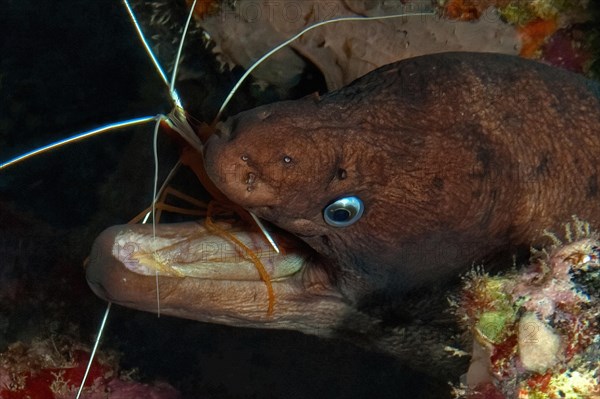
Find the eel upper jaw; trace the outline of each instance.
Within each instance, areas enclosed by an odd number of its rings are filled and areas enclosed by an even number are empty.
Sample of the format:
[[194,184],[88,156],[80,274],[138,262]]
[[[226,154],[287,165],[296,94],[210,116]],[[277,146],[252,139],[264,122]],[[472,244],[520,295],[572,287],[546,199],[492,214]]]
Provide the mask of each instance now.
[[322,270],[312,264],[309,255],[302,250],[292,248],[283,255],[276,255],[258,233],[241,231],[229,226],[221,226],[249,245],[260,258],[271,277],[275,300],[273,314],[267,314],[268,300],[267,290],[253,263],[247,260],[227,241],[209,233],[200,223],[191,222],[172,225],[157,225],[155,238],[150,225],[130,225],[114,226],[104,231],[94,242],[86,272],[89,285],[98,296],[112,302],[140,310],[214,323],[247,327],[290,329],[326,336],[351,311],[351,307]]

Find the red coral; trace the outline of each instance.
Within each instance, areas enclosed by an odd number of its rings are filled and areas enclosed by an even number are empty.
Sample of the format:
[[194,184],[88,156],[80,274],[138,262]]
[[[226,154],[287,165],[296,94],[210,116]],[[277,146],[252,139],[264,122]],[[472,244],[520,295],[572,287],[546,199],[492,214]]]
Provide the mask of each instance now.
[[527,385],[532,389],[542,392],[547,392],[550,383],[553,375],[551,371],[549,371],[542,375],[538,374],[533,376],[527,380]]
[[[48,399],[55,399],[55,393],[51,387],[56,386],[57,382],[64,384],[64,389],[76,389],[82,381],[89,359],[89,353],[81,350],[75,350],[73,353],[73,366],[69,367],[53,368],[44,368],[34,369],[11,376],[13,380],[24,381],[16,387],[2,389],[0,392],[0,398],[5,399],[25,399],[29,398]],[[84,386],[90,387],[95,383],[105,383],[105,377],[112,374],[110,367],[101,364],[96,360],[92,363],[88,377]]]
[[514,359],[518,342],[518,338],[516,334],[513,334],[506,339],[502,342],[494,346],[492,355],[490,356],[490,360],[492,364],[494,371],[495,372],[500,375],[506,375],[511,364],[511,359]]
[[505,395],[491,382],[487,382],[479,384],[474,390],[470,393],[467,399],[506,399]]
[[[10,346],[7,352],[0,354],[0,399],[68,399],[73,398],[80,385],[89,361],[90,355],[88,351],[80,349],[81,345],[71,340],[67,340],[68,344],[63,348],[67,354],[60,353],[47,341],[38,341],[30,346],[20,343],[16,343]],[[101,353],[92,363],[84,386],[83,399],[104,399],[109,392],[112,399],[127,399],[136,397],[152,399],[176,399],[180,397],[179,393],[167,383],[161,383],[149,385],[134,381],[121,379],[118,375],[118,364],[115,359]]]
[[497,7],[502,7],[510,2],[507,0],[450,0],[445,6],[445,14],[448,18],[466,21],[473,21],[479,19],[483,12],[490,7],[494,6]]
[[520,52],[521,57],[532,58],[538,53],[548,37],[550,37],[557,29],[557,23],[554,19],[548,20],[544,20],[538,19],[519,29],[519,33],[522,41],[522,46]]

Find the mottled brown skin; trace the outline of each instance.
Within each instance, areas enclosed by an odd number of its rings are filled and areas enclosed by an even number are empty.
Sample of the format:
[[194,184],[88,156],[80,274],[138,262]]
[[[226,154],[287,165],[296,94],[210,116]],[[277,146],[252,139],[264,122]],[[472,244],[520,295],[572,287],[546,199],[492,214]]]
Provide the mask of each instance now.
[[[160,290],[168,293],[161,301],[162,313],[214,322],[259,327],[289,328],[326,336],[341,335],[439,371],[446,345],[452,345],[451,315],[441,313],[451,281],[477,261],[489,265],[500,258],[508,267],[517,249],[541,242],[543,229],[558,231],[575,215],[600,227],[599,159],[600,149],[600,87],[584,78],[542,64],[508,56],[491,54],[445,53],[406,60],[380,68],[340,90],[321,97],[314,95],[298,100],[267,105],[230,118],[208,142],[205,152],[207,173],[229,199],[307,243],[313,255],[298,274],[273,284],[277,300],[273,316],[265,313],[266,294],[262,283],[163,278]],[[115,227],[98,238],[87,274],[91,286],[102,297],[140,309],[155,311],[154,277],[134,275],[109,256]],[[332,200],[349,195],[359,196],[366,206],[363,218],[346,228],[329,227],[323,220],[323,210]]]
[[[231,118],[209,142],[205,152],[208,175],[231,200],[302,239],[327,260],[339,289],[353,302],[377,290],[400,292],[444,280],[471,265],[503,253],[510,259],[509,247],[528,246],[540,238],[543,229],[557,230],[575,214],[597,226],[600,221],[598,158],[600,151],[600,107],[598,86],[580,77],[548,66],[509,56],[490,54],[448,53],[415,58],[380,68],[341,90],[322,97],[315,96],[261,107]],[[324,222],[322,212],[327,204],[345,195],[356,195],[365,202],[365,214],[356,224],[345,228],[331,227]],[[255,175],[252,185],[247,182],[249,172]]]

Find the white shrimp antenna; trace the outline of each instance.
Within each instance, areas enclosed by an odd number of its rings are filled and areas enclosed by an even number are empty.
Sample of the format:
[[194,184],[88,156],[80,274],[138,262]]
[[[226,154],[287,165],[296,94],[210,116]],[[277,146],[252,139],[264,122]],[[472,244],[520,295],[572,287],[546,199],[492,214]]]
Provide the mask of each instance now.
[[[197,149],[201,150],[202,145],[198,138],[191,127],[187,122],[180,98],[175,88],[175,84],[178,66],[184,42],[196,2],[196,0],[193,3],[185,25],[182,37],[177,54],[172,78],[170,82],[167,80],[166,75],[156,57],[150,48],[142,32],[139,24],[128,1],[124,0],[125,5],[144,46],[160,76],[169,88],[170,95],[174,104],[174,111],[170,114],[174,114],[175,124],[182,124],[188,128],[174,129],[178,132]],[[158,154],[157,141],[158,131],[161,120],[170,120],[161,115],[148,119],[144,119],[144,123],[150,120],[156,120],[153,138],[154,174],[154,183],[152,203],[152,218],[153,236],[155,236],[156,222],[155,218],[156,204],[158,197],[182,162],[180,161],[172,168],[160,190],[157,189],[158,179]],[[103,318],[83,377],[76,395],[75,399],[79,399],[82,393],[107,321],[112,302],[108,302],[106,310]],[[158,271],[156,275],[158,316],[160,317],[160,300],[158,278]],[[85,134],[76,137],[77,140],[84,138]],[[144,219],[143,223],[147,222],[149,214]],[[33,153],[24,155],[33,156]],[[182,121],[186,122],[184,125]]]
[[[160,76],[169,89],[173,101],[175,105],[183,108],[181,100],[172,83],[174,81],[174,77],[170,82],[165,72],[153,51],[144,34],[132,8],[128,0],[122,0],[137,32],[139,38],[154,66]],[[179,59],[177,59],[175,65],[177,65]],[[178,57],[180,54],[178,51]],[[187,31],[187,24],[186,29]]]
[[197,0],[193,2],[184,27],[174,63],[171,79],[169,80],[157,57],[152,50],[151,47],[144,34],[132,8],[128,0],[122,0],[125,6],[131,19],[142,44],[151,60],[158,73],[167,87],[174,106],[174,108],[164,120],[172,128],[176,131],[195,149],[201,153],[203,145],[191,126],[188,123],[183,104],[175,86],[177,75],[183,49]]
[[233,96],[237,91],[241,85],[256,68],[276,52],[293,42],[308,32],[322,26],[334,23],[352,21],[367,21],[393,19],[402,17],[425,16],[434,16],[436,12],[432,11],[422,12],[404,13],[381,16],[362,16],[341,17],[319,22],[305,28],[293,36],[273,48],[255,61],[243,74],[225,99],[214,120],[213,125],[220,119],[224,110],[231,100]]
[[80,141],[88,138],[94,136],[107,132],[120,129],[126,127],[143,124],[156,120],[157,116],[146,116],[144,117],[136,118],[104,125],[100,127],[80,133],[74,135],[28,152],[24,154],[15,157],[5,162],[0,164],[0,170],[1,170],[35,156],[58,148],[74,142]]
[[101,324],[99,328],[97,337],[94,344],[85,372],[80,385],[76,394],[75,399],[79,399],[83,391],[85,383],[89,374],[96,353],[103,333],[108,319],[112,302],[108,302]]

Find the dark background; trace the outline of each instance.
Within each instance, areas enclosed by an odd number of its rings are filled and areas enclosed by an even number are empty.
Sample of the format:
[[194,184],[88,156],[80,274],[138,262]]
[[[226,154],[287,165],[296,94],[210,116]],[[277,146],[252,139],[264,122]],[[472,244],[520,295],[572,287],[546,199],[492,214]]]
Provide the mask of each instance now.
[[[13,342],[69,332],[90,343],[105,306],[86,286],[82,265],[94,238],[105,227],[126,222],[150,203],[152,167],[150,126],[111,133],[46,154],[0,172],[0,352]],[[80,131],[123,119],[166,112],[170,107],[166,91],[142,49],[120,0],[69,0],[58,2],[31,0],[0,1],[0,161]],[[101,348],[119,350],[123,369],[138,368],[140,379],[166,379],[188,398],[416,398],[424,382],[391,358],[362,351],[347,343],[323,340],[298,333],[237,329],[147,314],[114,306]],[[181,86],[196,103],[188,105],[199,119],[208,119],[239,71],[217,75],[216,63],[208,56],[199,68],[207,73],[200,86]],[[232,107],[233,112],[256,103],[247,89]],[[259,102],[272,100],[268,92]],[[172,161],[172,154],[165,156],[165,165]]]

